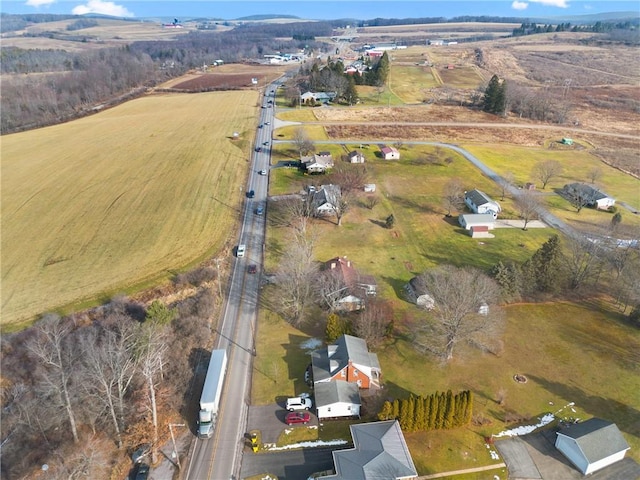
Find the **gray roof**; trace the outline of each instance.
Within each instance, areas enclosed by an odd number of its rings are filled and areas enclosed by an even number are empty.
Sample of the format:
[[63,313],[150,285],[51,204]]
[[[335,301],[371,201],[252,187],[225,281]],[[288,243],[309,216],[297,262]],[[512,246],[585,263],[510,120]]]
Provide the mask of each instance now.
[[592,419],[576,424],[570,426],[558,432],[558,435],[562,435],[574,439],[579,446],[589,463],[593,463],[630,448],[617,426],[613,423],[609,421],[597,418]]
[[417,477],[417,473],[398,422],[394,420],[384,421],[350,426],[354,444],[354,449],[334,451],[333,454],[336,474],[322,478],[337,480],[392,480]]
[[607,194],[589,185],[581,183],[574,183],[566,186],[565,187],[577,192],[584,197],[594,202],[598,200],[606,198],[610,198]]
[[494,202],[488,195],[481,191],[476,189],[477,190],[473,190],[465,192],[465,196],[474,204],[477,206],[484,205],[484,204]]
[[314,388],[314,395],[317,408],[339,403],[350,403],[356,405],[361,405],[361,401],[359,391],[357,384],[347,382],[343,380],[337,380],[332,382],[324,382],[316,384]]
[[[368,351],[366,341],[360,338],[349,335],[344,335],[337,339],[335,343],[331,348],[324,348],[311,353],[312,361],[314,382],[320,382],[328,379],[332,377],[332,372],[340,371],[348,365],[349,359],[353,363],[366,366],[380,370],[380,365],[377,355]],[[335,368],[330,368],[330,364],[333,364]]]

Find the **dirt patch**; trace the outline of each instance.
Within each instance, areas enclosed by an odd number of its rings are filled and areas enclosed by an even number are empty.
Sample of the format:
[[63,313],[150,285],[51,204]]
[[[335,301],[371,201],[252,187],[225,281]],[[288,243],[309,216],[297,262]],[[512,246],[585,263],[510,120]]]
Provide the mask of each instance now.
[[[286,70],[280,66],[244,64],[230,64],[217,67],[211,67],[204,71],[192,71],[178,78],[165,83],[159,87],[160,90],[165,89],[173,89],[183,91],[191,91],[193,92],[215,90],[229,90],[262,87],[270,83],[280,76]],[[256,79],[257,84],[252,83],[252,79]]]

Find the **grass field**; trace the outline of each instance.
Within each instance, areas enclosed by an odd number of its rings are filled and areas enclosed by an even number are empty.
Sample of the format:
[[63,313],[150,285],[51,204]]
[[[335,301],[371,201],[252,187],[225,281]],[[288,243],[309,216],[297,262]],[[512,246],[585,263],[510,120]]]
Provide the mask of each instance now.
[[401,98],[403,102],[408,104],[417,103],[422,103],[429,95],[428,90],[440,86],[440,83],[434,77],[429,67],[419,66],[394,65],[389,75],[388,85],[394,94]]
[[[26,321],[43,312],[86,300],[96,300],[165,277],[214,251],[220,251],[238,217],[248,162],[248,151],[255,129],[256,91],[238,91],[191,95],[171,95],[143,97],[93,116],[56,126],[2,137],[2,326]],[[233,132],[240,132],[240,140],[230,139]]]

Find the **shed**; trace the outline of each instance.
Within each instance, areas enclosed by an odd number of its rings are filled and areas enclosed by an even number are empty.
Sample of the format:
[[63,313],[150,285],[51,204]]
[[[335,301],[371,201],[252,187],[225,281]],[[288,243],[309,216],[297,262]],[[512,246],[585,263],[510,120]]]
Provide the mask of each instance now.
[[365,184],[364,187],[364,192],[367,193],[372,193],[376,191],[376,184]]
[[399,160],[400,156],[399,152],[396,148],[384,145],[380,147],[381,155],[382,153],[382,158],[386,160]]
[[484,225],[479,225],[475,226],[472,226],[469,231],[470,234],[472,238],[494,238],[494,235],[489,233],[489,227]]
[[597,418],[593,418],[584,422],[572,425],[557,432],[555,447],[585,476],[623,459],[626,452],[630,448],[617,426],[612,422]]
[[359,150],[356,150],[349,152],[348,157],[350,163],[363,163],[365,162],[365,158],[361,151],[357,151]]
[[340,417],[360,417],[360,412],[361,402],[358,385],[342,380],[337,380],[330,382],[325,382],[317,383],[314,388],[314,393],[317,410],[318,419]]
[[562,137],[561,143],[565,145],[573,145],[574,142],[573,141],[571,138],[564,137],[563,139]]

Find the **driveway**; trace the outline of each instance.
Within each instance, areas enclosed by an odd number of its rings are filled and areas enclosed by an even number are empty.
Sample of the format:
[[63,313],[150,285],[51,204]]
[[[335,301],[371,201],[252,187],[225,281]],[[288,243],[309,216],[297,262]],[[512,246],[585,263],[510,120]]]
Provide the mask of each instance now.
[[[248,416],[248,430],[260,430],[263,443],[276,443],[280,435],[287,426],[284,421],[287,412],[284,407],[284,400],[281,404],[272,404],[265,406],[250,406]],[[308,425],[318,425],[317,417],[310,410],[311,419]]]
[[[508,439],[496,441],[495,445],[507,466],[510,480],[581,480],[585,478],[554,446],[555,434],[554,430],[544,430],[546,431]],[[627,480],[640,478],[640,465],[631,458],[627,458],[607,467],[589,476],[589,480]]]

